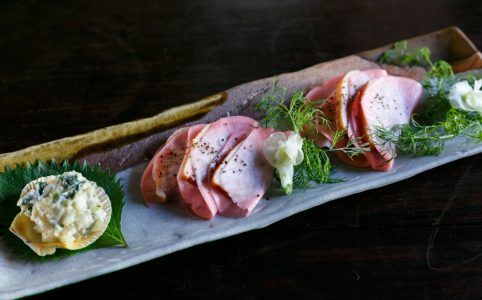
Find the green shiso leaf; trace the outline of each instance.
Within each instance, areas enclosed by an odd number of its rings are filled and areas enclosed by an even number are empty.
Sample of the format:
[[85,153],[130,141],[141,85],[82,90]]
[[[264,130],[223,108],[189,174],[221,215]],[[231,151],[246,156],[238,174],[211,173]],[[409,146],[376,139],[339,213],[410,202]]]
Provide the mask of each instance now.
[[[86,163],[81,164],[77,161],[70,163],[66,161],[59,163],[55,161],[48,163],[38,161],[23,167],[18,165],[14,168],[6,168],[4,172],[0,174],[0,237],[3,236],[2,242],[5,242],[13,252],[19,254],[27,259],[38,261],[43,261],[63,257],[92,249],[119,245],[126,247],[127,245],[121,229],[121,221],[122,213],[125,202],[122,182],[114,177],[116,175],[107,169],[103,169],[98,165],[90,166]],[[52,255],[41,257],[38,256],[17,237],[9,231],[9,227],[15,216],[20,210],[17,204],[20,194],[24,186],[31,181],[41,177],[52,175],[59,175],[68,171],[76,171],[80,173],[89,180],[96,182],[98,186],[102,187],[110,198],[112,209],[112,216],[107,228],[103,235],[96,241],[88,247],[78,250],[69,250],[59,249]]]

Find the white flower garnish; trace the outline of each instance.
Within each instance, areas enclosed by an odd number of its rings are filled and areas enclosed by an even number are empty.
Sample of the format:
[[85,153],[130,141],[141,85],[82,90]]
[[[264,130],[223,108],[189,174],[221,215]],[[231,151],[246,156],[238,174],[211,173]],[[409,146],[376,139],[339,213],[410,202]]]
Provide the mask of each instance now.
[[263,148],[264,155],[269,163],[276,169],[281,181],[281,184],[287,194],[291,193],[293,185],[293,179],[294,167],[302,162],[304,157],[302,149],[303,140],[298,133],[293,133],[287,137],[283,132],[277,132],[270,135],[270,136],[265,142]]
[[467,81],[462,81],[455,84],[451,87],[449,94],[449,100],[451,105],[466,111],[474,111],[482,113],[482,79],[480,79],[475,81],[473,89]]

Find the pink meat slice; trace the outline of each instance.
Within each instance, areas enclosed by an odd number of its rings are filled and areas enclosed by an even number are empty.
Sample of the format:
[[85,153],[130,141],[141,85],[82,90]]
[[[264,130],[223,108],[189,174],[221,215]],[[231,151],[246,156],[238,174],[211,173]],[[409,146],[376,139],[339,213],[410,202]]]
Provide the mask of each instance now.
[[[230,204],[224,202],[222,197],[213,196],[213,192],[210,185],[210,180],[212,168],[212,161],[219,160],[219,156],[223,156],[223,153],[229,152],[229,148],[225,147],[232,136],[242,133],[250,132],[259,126],[258,122],[248,117],[240,116],[234,116],[220,119],[212,124],[203,136],[193,142],[193,148],[191,154],[192,165],[195,172],[196,180],[197,185],[206,202],[210,203],[214,203],[218,211],[221,212]],[[241,138],[234,137],[232,145]]]
[[260,128],[252,131],[245,140],[232,149],[223,162],[215,170],[210,182],[211,186],[223,192],[230,201],[230,206],[222,212],[222,215],[232,217],[242,217],[250,214],[266,192],[272,179],[273,173],[273,169],[266,160],[263,153],[263,145],[266,139],[275,131],[270,128]]
[[[346,131],[346,135],[342,138],[336,146],[338,148],[342,148],[346,146],[351,139],[355,146],[359,146],[354,140],[353,131],[350,125],[348,116],[351,109],[353,100],[359,88],[366,84],[370,80],[388,75],[384,69],[369,69],[364,71],[356,70],[350,71],[343,76],[338,83],[336,90],[336,98],[334,106],[334,110],[335,130]],[[350,158],[342,151],[337,151],[336,154],[341,161],[349,165],[357,167],[369,167],[370,165],[365,155],[358,155]]]
[[210,219],[215,215],[216,211],[215,207],[211,207],[207,206],[202,195],[199,190],[196,183],[194,170],[192,164],[191,165],[190,153],[193,147],[193,139],[200,134],[209,128],[210,125],[200,124],[192,126],[189,130],[188,129],[186,151],[181,166],[176,179],[177,179],[178,186],[181,196],[181,202],[196,215],[206,219]]
[[165,202],[167,194],[168,195],[173,197],[178,190],[176,179],[177,174],[185,151],[187,139],[187,134],[188,128],[181,128],[173,133],[162,147],[158,149],[146,168],[141,179],[141,194],[146,204],[150,205],[154,203],[160,203]]
[[152,175],[153,166],[154,166],[153,160],[151,160],[146,168],[142,177],[140,186],[141,192],[144,202],[148,205],[161,201],[156,194],[156,187],[155,182]]
[[388,75],[385,69],[371,69],[367,70],[354,70],[347,73],[338,83],[336,90],[337,104],[335,110],[336,130],[347,130],[348,136],[352,136],[351,131],[348,125],[348,118],[347,114],[349,105],[352,101],[357,91],[370,80]]
[[315,87],[306,94],[306,98],[312,101],[316,101],[326,99],[319,106],[325,118],[329,120],[329,124],[325,124],[319,121],[319,117],[315,120],[315,131],[308,128],[305,131],[305,137],[313,139],[320,147],[328,147],[331,143],[333,133],[335,129],[335,116],[336,94],[336,90],[338,83],[344,76],[344,74],[326,81],[324,84]]
[[359,136],[363,135],[364,141],[369,143],[371,147],[371,151],[367,153],[367,158],[371,166],[374,170],[387,171],[392,168],[395,155],[393,146],[379,139],[376,134],[377,127],[381,127],[389,129],[395,125],[408,123],[413,113],[422,99],[423,89],[421,84],[413,79],[395,76],[386,76],[369,81],[359,92],[353,105],[352,114],[352,123],[356,124],[356,131],[355,135]]
[[152,177],[155,183],[156,189],[156,194],[160,202],[165,202],[167,197],[176,197],[179,195],[179,191],[176,177],[178,173],[186,150],[188,133],[189,127],[185,127],[177,130],[171,135],[164,145],[156,154],[153,158]]
[[212,191],[209,183],[212,170],[218,161],[222,159],[225,154],[229,152],[231,146],[233,148],[237,141],[241,141],[249,132],[258,127],[258,122],[250,118],[242,116],[235,116],[221,119],[206,126],[193,137],[184,159],[178,178],[182,178],[184,182],[189,182],[191,186],[195,186],[201,195],[202,201],[196,201],[196,205],[191,207],[194,213],[206,219],[211,219],[220,210],[222,210],[229,205],[225,201],[224,197],[219,197],[216,191]]
[[[241,131],[237,132],[234,132],[228,139],[226,143],[222,148],[219,153],[211,163],[208,177],[211,178],[214,170],[221,164],[224,163],[226,157],[231,151],[234,148],[238,145],[249,135],[250,131]],[[223,193],[209,185],[209,192],[217,206],[218,214],[219,212],[222,216],[224,211],[229,210],[232,206],[230,199]]]

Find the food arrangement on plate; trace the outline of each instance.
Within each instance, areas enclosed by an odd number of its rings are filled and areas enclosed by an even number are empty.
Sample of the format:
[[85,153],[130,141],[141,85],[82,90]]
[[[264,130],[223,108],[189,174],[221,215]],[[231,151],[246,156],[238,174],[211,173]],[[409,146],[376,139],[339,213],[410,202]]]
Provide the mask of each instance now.
[[[338,75],[311,89],[306,95],[301,91],[296,92],[288,99],[283,88],[274,85],[257,105],[257,109],[265,116],[260,123],[253,119],[243,116],[226,117],[209,124],[198,124],[176,130],[153,157],[143,175],[141,187],[143,197],[148,204],[155,202],[161,203],[166,201],[166,195],[178,200],[191,212],[200,218],[211,219],[217,214],[228,217],[246,217],[253,211],[268,189],[274,174],[286,193],[290,194],[293,188],[305,188],[312,183],[324,183],[338,181],[331,175],[332,153],[342,163],[369,171],[389,171],[393,166],[397,153],[417,155],[436,155],[443,151],[444,142],[461,135],[482,142],[482,80],[468,74],[461,77],[455,76],[450,65],[444,61],[431,62],[429,48],[407,50],[407,42],[400,42],[380,57],[380,62],[393,64],[426,66],[429,70],[404,68],[354,70]],[[397,77],[389,73],[396,71]]]
[[[248,217],[256,212],[257,206],[269,189],[278,187],[286,194],[318,184],[345,181],[333,172],[333,165],[338,163],[369,172],[385,172],[391,170],[398,154],[420,156],[441,154],[446,142],[460,136],[482,143],[482,79],[471,74],[455,75],[450,65],[444,61],[431,62],[429,48],[409,49],[406,42],[400,42],[380,56],[378,68],[354,69],[338,74],[315,86],[289,94],[286,87],[279,85],[274,78],[270,88],[255,106],[260,120],[247,115],[226,116],[209,123],[196,123],[175,130],[157,150],[144,171],[140,184],[142,197],[148,206],[177,200],[185,207],[185,212],[207,220],[220,216],[232,218]],[[20,240],[38,256],[71,254],[81,250],[127,244],[122,234],[120,220],[124,203],[122,185],[112,172],[99,166],[91,167],[86,163],[62,163],[38,161],[25,167],[8,168],[0,176],[0,193],[1,221],[18,239],[10,242],[15,249],[21,249]]]
[[[482,56],[467,39],[462,42],[470,49],[448,63],[442,60],[441,52],[449,53],[447,45],[460,45],[463,34],[454,28],[396,44],[381,51],[373,50],[359,56],[353,55],[298,71],[241,85],[186,106],[172,109],[152,118],[106,128],[95,132],[0,155],[0,167],[6,169],[0,175],[0,269],[0,289],[7,289],[8,298],[26,294],[21,280],[29,269],[35,269],[37,276],[30,277],[33,288],[28,293],[69,283],[122,268],[204,242],[265,226],[296,213],[337,198],[395,182],[456,159],[482,152]],[[80,253],[86,253],[72,259],[54,259]],[[67,268],[73,271],[66,275],[59,268]],[[194,117],[207,112],[200,120],[192,121]],[[434,48],[433,56],[425,45]],[[46,264],[31,264],[41,260]]]

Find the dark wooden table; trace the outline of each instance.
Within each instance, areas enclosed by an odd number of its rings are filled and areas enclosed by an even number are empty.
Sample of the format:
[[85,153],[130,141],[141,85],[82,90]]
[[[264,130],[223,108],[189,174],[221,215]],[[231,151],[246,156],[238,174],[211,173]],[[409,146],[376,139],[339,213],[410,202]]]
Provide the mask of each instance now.
[[[299,1],[291,0],[261,1],[187,0],[165,1],[51,1],[4,0],[0,2],[0,153],[118,123],[152,115],[172,106],[188,102],[241,83],[283,72],[297,70],[310,65],[453,25],[459,26],[478,46],[482,46],[482,3],[478,1]],[[432,299],[481,298],[482,292],[482,227],[482,156],[478,155],[455,162],[390,186],[341,199],[296,215],[267,228],[195,247],[124,270],[46,293],[35,298],[64,298],[68,296],[138,298],[235,298],[250,299],[279,297],[325,299],[408,299],[421,298]]]

